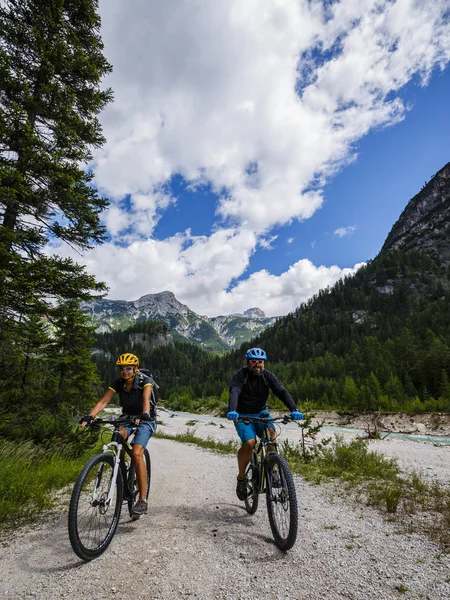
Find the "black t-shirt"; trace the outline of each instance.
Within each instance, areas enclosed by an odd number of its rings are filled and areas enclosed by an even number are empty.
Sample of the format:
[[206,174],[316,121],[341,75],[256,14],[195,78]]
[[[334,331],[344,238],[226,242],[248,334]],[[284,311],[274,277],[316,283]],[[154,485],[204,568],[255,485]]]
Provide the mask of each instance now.
[[281,399],[290,411],[297,410],[295,401],[274,374],[264,369],[260,377],[254,374],[246,367],[243,368],[234,373],[230,385],[228,410],[232,411],[236,410],[239,414],[255,414],[267,408],[267,402],[270,388],[276,396]]
[[[141,373],[137,373],[133,380],[133,384],[129,392],[125,385],[125,380],[121,378],[117,379],[114,384],[108,388],[119,394],[120,401],[120,405],[123,409],[123,413],[132,416],[139,416],[143,411],[143,389],[149,385],[153,385],[153,382],[151,378]],[[150,414],[151,418],[156,418],[156,406],[153,400],[153,393],[150,399]]]

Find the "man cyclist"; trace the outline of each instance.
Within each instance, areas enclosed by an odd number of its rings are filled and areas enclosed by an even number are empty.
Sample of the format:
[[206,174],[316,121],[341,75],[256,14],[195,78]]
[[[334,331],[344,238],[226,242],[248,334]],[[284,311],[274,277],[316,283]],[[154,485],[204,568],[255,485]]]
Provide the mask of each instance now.
[[[266,352],[260,348],[251,348],[246,353],[247,366],[236,371],[232,377],[229,389],[229,397],[227,419],[233,420],[238,435],[242,443],[237,456],[239,472],[237,478],[236,494],[240,500],[245,500],[248,494],[245,475],[246,469],[251,459],[253,449],[256,442],[256,437],[261,435],[264,424],[256,422],[246,423],[235,421],[239,416],[270,417],[270,413],[267,410],[267,402],[270,389],[287,407],[291,412],[291,416],[297,420],[303,419],[303,415],[298,409],[293,399],[275,375],[264,368],[267,360]],[[271,438],[275,444],[275,427],[271,422],[269,429]]]
[[126,440],[135,428],[136,429],[134,438],[132,442],[132,459],[135,463],[139,493],[139,497],[132,510],[132,516],[139,517],[147,513],[147,473],[144,455],[144,450],[156,429],[156,405],[152,400],[153,379],[139,372],[139,360],[134,354],[126,353],[120,355],[116,362],[119,367],[120,376],[108,389],[87,416],[82,417],[81,426],[85,427],[89,423],[108,405],[116,393],[118,393],[123,414],[121,416],[127,416],[134,420],[137,427],[120,427],[120,433]]

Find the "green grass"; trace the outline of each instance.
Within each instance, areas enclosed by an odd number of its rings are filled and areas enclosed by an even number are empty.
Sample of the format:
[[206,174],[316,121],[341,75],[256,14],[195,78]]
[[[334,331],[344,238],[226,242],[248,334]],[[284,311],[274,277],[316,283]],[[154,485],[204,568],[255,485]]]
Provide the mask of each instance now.
[[373,479],[385,481],[397,481],[400,471],[395,459],[388,459],[378,452],[370,451],[364,439],[353,440],[349,443],[344,442],[343,436],[336,435],[329,445],[323,446],[317,454],[306,460],[300,449],[291,445],[285,441],[281,446],[281,450],[289,462],[292,470],[301,475],[307,480],[316,483],[326,480],[338,478],[348,482],[354,482],[366,479]]
[[154,437],[165,439],[168,439],[183,443],[189,443],[217,452],[225,454],[233,454],[237,453],[239,446],[237,442],[232,440],[225,442],[216,442],[212,437],[205,438],[201,438],[195,435],[195,430],[189,429],[184,433],[173,435],[160,432],[155,433]]
[[54,444],[46,449],[37,446],[31,442],[14,443],[9,441],[0,441],[0,526],[5,527],[36,519],[40,513],[55,506],[57,499],[56,492],[69,484],[73,483],[87,459],[98,451],[91,448],[77,458],[73,458],[73,449],[67,444]]

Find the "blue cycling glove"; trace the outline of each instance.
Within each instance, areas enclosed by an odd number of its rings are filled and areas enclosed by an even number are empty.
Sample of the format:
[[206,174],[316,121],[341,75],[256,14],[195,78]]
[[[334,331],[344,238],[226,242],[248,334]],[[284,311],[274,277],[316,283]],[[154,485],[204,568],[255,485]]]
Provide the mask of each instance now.
[[303,413],[297,410],[291,412],[291,417],[295,420],[303,420],[304,418],[304,417]]
[[236,411],[229,411],[227,414],[227,419],[231,420],[235,420],[239,418],[239,413]]

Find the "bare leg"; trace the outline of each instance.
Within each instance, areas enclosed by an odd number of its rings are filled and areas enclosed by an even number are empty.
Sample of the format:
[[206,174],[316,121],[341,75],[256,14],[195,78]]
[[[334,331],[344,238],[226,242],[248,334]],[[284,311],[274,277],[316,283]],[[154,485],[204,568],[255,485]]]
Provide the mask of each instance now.
[[238,464],[239,472],[238,477],[242,480],[245,476],[245,470],[251,459],[253,448],[255,447],[256,439],[251,439],[244,443],[241,447],[238,452]]
[[132,451],[132,458],[135,464],[137,479],[138,486],[139,490],[140,498],[146,500],[147,490],[147,472],[146,465],[144,457],[144,447],[139,444],[134,444]]

